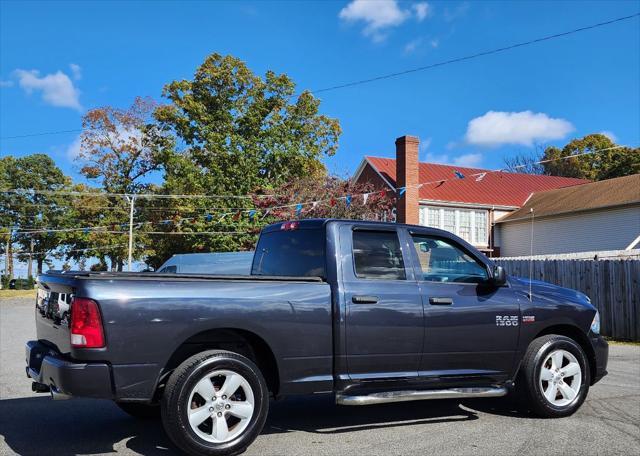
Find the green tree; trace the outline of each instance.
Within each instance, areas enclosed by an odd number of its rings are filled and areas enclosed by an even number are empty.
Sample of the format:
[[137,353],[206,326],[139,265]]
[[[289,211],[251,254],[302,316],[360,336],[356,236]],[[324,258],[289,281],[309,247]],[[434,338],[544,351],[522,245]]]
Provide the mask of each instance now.
[[[193,80],[174,81],[165,86],[163,94],[171,103],[157,107],[155,115],[161,129],[175,134],[182,149],[161,156],[165,179],[161,193],[219,195],[226,197],[154,201],[153,211],[157,220],[168,217],[190,218],[195,214],[201,215],[193,219],[155,225],[158,231],[190,232],[195,234],[158,236],[153,245],[152,264],[165,259],[176,251],[190,252],[204,250],[226,251],[247,248],[255,241],[255,223],[234,215],[237,211],[254,207],[254,202],[249,198],[238,198],[259,190],[276,194],[282,186],[302,178],[326,176],[322,159],[335,153],[341,131],[338,121],[319,113],[320,101],[307,92],[296,95],[294,82],[287,76],[269,71],[262,77],[254,74],[240,59],[212,53],[196,71]],[[205,235],[196,233],[220,231],[231,233]],[[201,217],[208,213],[212,215],[208,222]]]
[[[174,131],[187,148],[177,157],[172,157],[165,162],[167,187],[201,192],[235,195],[247,194],[260,187],[274,188],[298,178],[324,170],[321,158],[335,154],[341,130],[338,121],[318,113],[320,101],[306,91],[295,97],[295,84],[288,76],[268,71],[263,78],[256,75],[240,60],[234,57],[211,54],[197,70],[193,80],[175,81],[165,86],[163,94],[171,103],[157,108],[155,115],[162,128]],[[187,172],[186,179],[178,170]]]
[[[596,181],[640,173],[640,148],[625,148],[611,149],[617,146],[610,138],[602,134],[591,134],[582,138],[573,140],[560,149],[554,146],[546,147],[541,160],[551,160],[542,164],[544,174],[550,175],[588,179]],[[589,152],[597,152],[592,154],[563,159],[563,158]]]
[[[11,235],[13,226],[17,223],[16,208],[11,205],[11,197],[9,193],[2,192],[0,195],[0,254],[2,254],[2,262],[1,277],[7,281],[13,276],[13,260],[12,237]],[[9,190],[14,186],[10,177],[10,171],[15,165],[15,158],[10,156],[0,158],[0,190]]]
[[28,262],[29,275],[32,274],[32,259],[37,263],[37,273],[42,273],[43,265],[51,255],[59,249],[63,236],[62,232],[47,231],[37,232],[41,230],[64,227],[70,221],[65,209],[64,198],[55,192],[69,187],[71,181],[47,154],[34,154],[18,158],[6,157],[0,173],[5,175],[0,186],[22,190],[15,193],[5,193],[3,197],[2,211],[12,226],[17,227],[17,233],[13,240],[19,247],[18,259]]

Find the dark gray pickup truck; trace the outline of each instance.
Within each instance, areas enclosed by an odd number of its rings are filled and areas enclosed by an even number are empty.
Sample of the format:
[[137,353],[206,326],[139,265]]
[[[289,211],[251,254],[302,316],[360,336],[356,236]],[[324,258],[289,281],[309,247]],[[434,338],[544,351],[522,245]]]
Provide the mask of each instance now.
[[[166,433],[181,450],[192,455],[227,455],[240,453],[259,435],[266,419],[270,397],[316,393],[334,393],[338,404],[361,405],[424,399],[504,396],[513,389],[522,390],[531,410],[544,417],[564,417],[576,411],[585,400],[589,387],[606,375],[608,345],[599,334],[599,316],[586,295],[541,282],[531,283],[510,277],[469,244],[447,232],[418,226],[341,220],[306,220],[273,224],[262,230],[249,276],[144,273],[51,272],[40,276],[36,315],[38,340],[28,342],[26,349],[27,375],[34,380],[33,389],[60,398],[78,396],[111,399],[131,415],[143,417],[160,412]],[[60,312],[58,294],[72,295],[70,311]]]

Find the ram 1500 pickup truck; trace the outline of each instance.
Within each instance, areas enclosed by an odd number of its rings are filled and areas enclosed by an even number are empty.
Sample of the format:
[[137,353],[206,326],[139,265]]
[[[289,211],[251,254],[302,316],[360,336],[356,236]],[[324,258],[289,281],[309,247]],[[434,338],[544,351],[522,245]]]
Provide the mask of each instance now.
[[[410,400],[504,396],[515,388],[523,391],[531,410],[543,417],[565,417],[579,409],[590,387],[606,374],[608,345],[599,334],[599,314],[585,294],[540,282],[529,282],[508,276],[475,248],[451,233],[421,226],[347,220],[303,220],[273,224],[263,229],[256,247],[250,275],[230,276],[197,274],[49,272],[39,277],[40,294],[36,304],[37,339],[26,344],[27,375],[34,380],[33,391],[50,392],[55,399],[76,396],[111,399],[132,416],[147,416],[159,410],[166,433],[181,450],[191,455],[227,455],[240,453],[259,435],[267,417],[270,397],[316,393],[334,393],[337,404],[358,406]],[[70,311],[62,314],[49,307],[61,293],[72,296]]]

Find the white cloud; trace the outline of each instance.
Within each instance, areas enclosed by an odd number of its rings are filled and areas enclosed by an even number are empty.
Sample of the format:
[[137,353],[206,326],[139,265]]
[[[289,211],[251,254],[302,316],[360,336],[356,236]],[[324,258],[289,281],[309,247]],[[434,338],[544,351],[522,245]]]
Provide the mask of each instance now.
[[448,8],[450,7],[445,8],[443,16],[446,21],[450,22],[466,14],[469,10],[470,6],[469,2],[465,1],[453,8]]
[[608,138],[613,142],[617,142],[617,137],[613,132],[606,130],[605,131],[601,131],[600,133]]
[[477,167],[482,164],[483,157],[481,153],[468,153],[454,158],[452,163],[459,166],[464,167]]
[[79,100],[80,92],[74,85],[71,79],[64,73],[60,71],[40,77],[40,73],[36,70],[27,70],[17,69],[14,73],[18,80],[19,86],[29,94],[35,91],[41,91],[43,100],[50,105],[60,107],[66,107],[78,110],[82,110]]
[[5,88],[12,87],[14,84],[14,82],[10,80],[0,80],[0,86],[1,88]]
[[416,19],[420,22],[427,18],[431,14],[432,10],[430,6],[427,2],[419,2],[421,3],[416,3],[411,6],[416,15]]
[[416,51],[421,45],[424,39],[420,38],[416,38],[416,39],[409,41],[404,47],[404,53],[406,54],[410,54]]
[[339,18],[348,22],[365,22],[365,27],[362,33],[376,42],[383,41],[386,37],[389,29],[400,25],[414,15],[418,21],[424,20],[429,14],[430,10],[429,6],[426,2],[416,3],[409,9],[405,9],[401,8],[396,0],[353,0],[339,12]]
[[71,160],[75,160],[80,155],[81,149],[81,136],[77,136],[73,142],[68,146],[66,153],[67,153],[67,157]]
[[439,44],[439,39],[434,39],[426,40],[420,37],[410,41],[405,44],[404,49],[404,54],[411,54],[419,50],[425,46],[425,45],[431,48],[437,48]]
[[424,152],[425,151],[429,148],[432,142],[432,137],[427,137],[423,139],[422,139],[420,143],[420,150]]
[[569,121],[558,118],[552,118],[544,113],[534,113],[530,111],[516,112],[502,112],[490,111],[482,116],[472,119],[468,124],[465,139],[468,144],[490,147],[511,144],[530,146],[537,142],[562,139],[575,129]]
[[[127,128],[120,125],[116,127],[116,131],[107,135],[109,142],[119,149],[127,143],[133,142],[139,146],[142,142],[142,135],[141,131],[135,128]],[[74,140],[67,148],[66,152],[69,159],[72,160],[79,158],[82,150],[82,135],[78,135]]]
[[73,79],[77,80],[81,79],[82,75],[81,67],[79,65],[72,63],[69,66],[72,72],[73,78]]
[[432,163],[454,165],[462,167],[477,167],[481,165],[483,158],[482,153],[469,153],[454,157],[447,154],[440,154],[426,153],[426,162]]

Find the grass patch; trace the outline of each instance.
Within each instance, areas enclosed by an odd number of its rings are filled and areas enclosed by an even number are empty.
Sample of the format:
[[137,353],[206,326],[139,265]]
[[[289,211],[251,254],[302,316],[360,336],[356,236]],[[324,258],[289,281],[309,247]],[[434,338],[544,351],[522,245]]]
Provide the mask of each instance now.
[[605,338],[609,344],[616,345],[640,346],[640,341],[639,341],[617,340],[609,337],[605,337]]
[[36,293],[36,289],[28,290],[20,290],[2,289],[0,292],[0,298],[5,298],[28,297],[35,297]]

